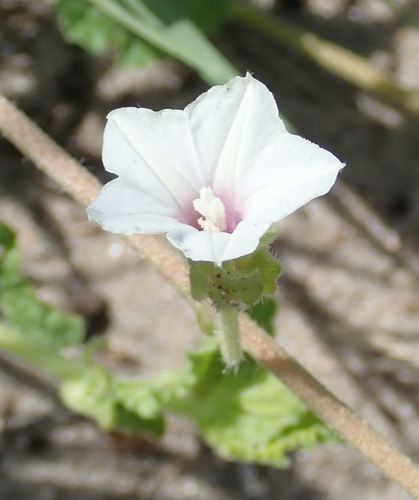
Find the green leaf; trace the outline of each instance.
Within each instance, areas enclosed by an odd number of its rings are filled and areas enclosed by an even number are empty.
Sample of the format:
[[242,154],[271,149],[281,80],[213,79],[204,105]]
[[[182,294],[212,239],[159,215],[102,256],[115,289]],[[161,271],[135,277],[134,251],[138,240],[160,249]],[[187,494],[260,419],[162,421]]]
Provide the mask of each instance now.
[[121,430],[129,433],[136,432],[147,432],[159,437],[165,433],[165,420],[162,414],[162,410],[160,402],[157,398],[153,391],[152,385],[148,382],[128,381],[115,378],[113,388],[114,395],[116,403],[116,408],[114,426]]
[[3,252],[12,249],[15,244],[16,240],[16,236],[14,232],[5,224],[0,222],[0,244],[3,248]]
[[111,430],[114,418],[114,401],[112,395],[112,384],[110,376],[103,367],[93,366],[88,370],[83,372],[82,376],[79,378],[67,380],[62,383],[60,390],[61,397],[67,406],[74,411],[81,414],[95,419],[103,429]]
[[61,381],[69,379],[79,378],[86,368],[85,361],[79,358],[73,359],[65,357],[52,348],[43,344],[34,341],[30,338],[21,334],[9,325],[0,320],[0,349],[5,350],[24,361],[37,367],[49,375]]
[[270,373],[249,359],[241,365],[236,375],[233,371],[226,372],[218,351],[212,339],[207,339],[203,350],[189,355],[189,365],[186,372],[177,374],[183,385],[183,393],[170,394],[170,385],[155,387],[155,393],[160,394],[163,407],[195,421],[209,444],[225,459],[283,467],[289,466],[288,453],[299,448],[310,448],[320,442],[335,442],[337,438],[303,403]]
[[274,297],[263,297],[261,301],[251,308],[248,309],[247,312],[253,320],[255,320],[260,327],[264,329],[269,335],[274,335],[274,319],[276,314],[278,310],[278,303]]
[[126,0],[122,3],[115,0],[88,0],[93,5],[88,5],[86,0],[58,0],[57,6],[61,27],[70,39],[95,53],[101,53],[109,48],[117,48],[125,59],[134,39],[133,34],[147,44],[157,50],[156,54],[161,51],[180,60],[195,69],[210,84],[224,83],[239,73],[209,41],[189,18],[178,7],[167,4],[161,8],[161,13],[171,8],[170,21],[166,24],[155,11],[156,4],[152,2],[147,6],[143,0]]
[[103,367],[92,366],[77,377],[69,378],[62,384],[61,395],[66,404],[75,411],[95,419],[106,430],[117,429],[127,433],[148,432],[161,437],[165,429],[164,412],[173,412],[194,421],[209,444],[218,454],[226,459],[282,467],[289,466],[288,453],[299,448],[310,448],[320,442],[336,442],[337,438],[320,420],[305,407],[302,402],[272,375],[249,358],[242,364],[237,372],[226,372],[214,339],[207,339],[199,351],[188,355],[188,364],[185,369],[169,372],[149,380],[124,380],[108,373]]
[[105,430],[116,430],[131,434],[145,432],[160,436],[165,432],[165,422],[160,410],[160,406],[152,392],[150,385],[145,385],[141,391],[141,383],[137,383],[134,391],[130,392],[131,384],[120,381],[111,375],[102,367],[92,365],[89,369],[84,371],[80,377],[63,381],[60,391],[61,397],[67,406],[74,411],[93,419]]
[[5,321],[26,337],[30,337],[32,341],[37,341],[52,347],[62,347],[82,342],[84,337],[84,321],[80,316],[62,312],[50,305],[39,300],[32,285],[22,277],[20,262],[20,255],[15,243],[15,236],[12,230],[4,224],[0,224],[0,247],[2,251],[0,262],[0,311]]
[[116,399],[128,409],[146,419],[154,418],[160,414],[161,410],[161,405],[159,400],[154,393],[150,381],[128,381],[119,379],[114,381],[114,391]]
[[200,29],[205,32],[213,31],[221,26],[224,22],[228,20],[231,3],[231,0],[211,0],[211,3],[207,0],[144,0],[144,3],[152,10],[167,24],[173,23],[183,18],[188,18]]
[[114,407],[114,412],[113,429],[118,430],[127,434],[131,434],[146,433],[151,434],[157,437],[160,437],[164,434],[166,426],[164,417],[161,415],[157,415],[156,417],[147,419],[146,418],[142,418],[136,413],[127,409],[126,407],[119,403],[116,403]]
[[150,63],[163,57],[163,53],[125,28],[95,7],[90,5],[84,0],[58,0],[56,5],[60,27],[68,40],[81,46],[94,55],[102,55],[110,51],[114,51],[118,54],[120,63],[127,65],[145,66]]

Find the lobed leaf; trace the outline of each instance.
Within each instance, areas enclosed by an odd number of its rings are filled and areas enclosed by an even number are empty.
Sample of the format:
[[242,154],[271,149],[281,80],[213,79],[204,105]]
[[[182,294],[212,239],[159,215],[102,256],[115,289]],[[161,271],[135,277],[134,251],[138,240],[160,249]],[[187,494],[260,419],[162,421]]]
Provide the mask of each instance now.
[[196,421],[206,440],[223,458],[230,460],[235,460],[279,467],[285,467],[289,464],[288,453],[300,448],[310,448],[320,442],[335,442],[337,438],[300,400],[270,373],[250,359],[241,364],[237,374],[232,371],[225,373],[224,366],[212,339],[208,339],[205,349],[191,355],[188,370],[196,377],[184,397],[168,399],[164,405],[168,408]]
[[116,397],[126,408],[144,418],[152,418],[167,411],[176,413],[194,421],[202,432],[205,440],[222,458],[279,467],[285,467],[289,465],[288,453],[300,448],[311,448],[318,442],[335,442],[337,438],[303,403],[271,374],[250,359],[241,364],[238,372],[226,372],[214,339],[206,339],[202,348],[197,352],[188,355],[188,365],[185,369],[164,374],[153,380],[136,382],[120,382],[114,386]]

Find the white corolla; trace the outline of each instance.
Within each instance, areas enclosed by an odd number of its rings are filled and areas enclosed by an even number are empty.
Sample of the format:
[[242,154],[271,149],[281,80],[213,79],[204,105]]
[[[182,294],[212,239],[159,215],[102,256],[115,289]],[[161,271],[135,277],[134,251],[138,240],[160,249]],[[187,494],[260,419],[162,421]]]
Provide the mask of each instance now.
[[261,83],[249,74],[245,77],[236,77],[225,85],[213,87],[182,110],[164,110],[157,112],[140,108],[121,108],[109,113],[104,138],[103,159],[106,170],[119,176],[105,185],[98,197],[88,208],[88,217],[108,231],[129,235],[137,233],[148,234],[167,233],[168,240],[188,258],[197,261],[209,261],[221,265],[224,261],[238,258],[254,251],[263,235],[273,223],[282,219],[312,199],[329,191],[343,165],[334,155],[316,145],[287,131],[279,115],[273,94]]

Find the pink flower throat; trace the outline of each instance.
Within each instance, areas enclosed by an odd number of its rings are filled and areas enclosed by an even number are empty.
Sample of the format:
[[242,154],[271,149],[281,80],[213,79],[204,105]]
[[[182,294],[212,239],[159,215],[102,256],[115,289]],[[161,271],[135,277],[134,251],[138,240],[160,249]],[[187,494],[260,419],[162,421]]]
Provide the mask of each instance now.
[[200,189],[199,193],[199,197],[192,201],[193,209],[188,215],[187,219],[189,224],[196,228],[210,233],[223,232],[232,233],[242,219],[240,215],[234,208],[233,204],[224,203],[220,197],[215,196],[211,187],[205,187]]

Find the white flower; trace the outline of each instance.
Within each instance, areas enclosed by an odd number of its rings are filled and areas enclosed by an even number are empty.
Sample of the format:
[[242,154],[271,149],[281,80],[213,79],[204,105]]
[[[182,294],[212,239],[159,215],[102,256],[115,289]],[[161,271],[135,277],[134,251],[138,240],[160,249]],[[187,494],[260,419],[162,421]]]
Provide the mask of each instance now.
[[263,84],[248,74],[244,78],[236,77],[225,85],[211,88],[183,110],[164,110],[157,113],[147,109],[127,108],[117,109],[109,114],[104,137],[103,160],[107,171],[117,174],[118,178],[106,184],[97,198],[88,208],[88,217],[109,231],[128,235],[136,233],[151,234],[166,233],[170,242],[192,260],[213,262],[217,264],[249,254],[255,250],[261,237],[271,226],[312,199],[329,191],[343,164],[330,153],[302,138],[287,132],[278,112],[273,96]]

